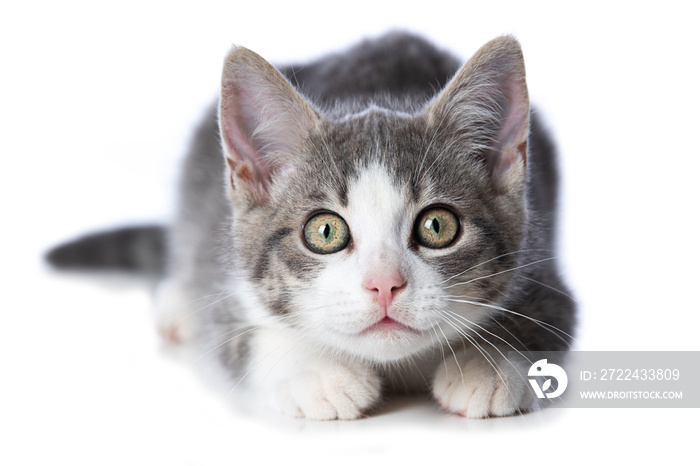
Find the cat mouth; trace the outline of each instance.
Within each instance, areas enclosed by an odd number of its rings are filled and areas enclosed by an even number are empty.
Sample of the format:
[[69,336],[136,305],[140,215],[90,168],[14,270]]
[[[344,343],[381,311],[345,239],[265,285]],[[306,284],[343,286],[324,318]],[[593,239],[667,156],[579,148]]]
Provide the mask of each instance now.
[[361,333],[362,335],[375,334],[379,333],[384,334],[403,332],[417,333],[417,330],[387,316],[384,317],[384,318],[364,329]]

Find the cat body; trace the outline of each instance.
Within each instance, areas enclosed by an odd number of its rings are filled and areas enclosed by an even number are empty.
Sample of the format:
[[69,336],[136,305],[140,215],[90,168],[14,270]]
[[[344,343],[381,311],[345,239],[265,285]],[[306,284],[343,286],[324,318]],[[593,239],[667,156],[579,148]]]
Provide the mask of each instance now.
[[558,274],[553,251],[557,189],[554,148],[529,108],[522,55],[517,41],[507,36],[488,43],[465,65],[416,36],[395,33],[306,65],[275,68],[250,50],[234,48],[225,61],[220,102],[199,126],[183,169],[178,217],[169,232],[167,277],[159,292],[158,328],[171,341],[195,341],[236,384],[247,384],[269,397],[286,414],[314,419],[353,419],[365,414],[391,393],[398,390],[431,392],[445,410],[469,417],[509,415],[535,407],[525,380],[514,375],[504,356],[511,350],[566,350],[571,342],[575,306]]

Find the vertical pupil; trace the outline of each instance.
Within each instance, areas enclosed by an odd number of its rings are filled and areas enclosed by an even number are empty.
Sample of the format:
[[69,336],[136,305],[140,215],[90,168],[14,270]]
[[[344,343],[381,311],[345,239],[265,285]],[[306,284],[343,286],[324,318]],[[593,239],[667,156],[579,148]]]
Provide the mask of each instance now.
[[440,224],[437,218],[434,218],[433,217],[431,226],[437,235],[438,234],[440,233]]
[[327,240],[329,237],[331,232],[331,228],[329,224],[327,223],[322,226],[321,227],[319,231],[322,236]]

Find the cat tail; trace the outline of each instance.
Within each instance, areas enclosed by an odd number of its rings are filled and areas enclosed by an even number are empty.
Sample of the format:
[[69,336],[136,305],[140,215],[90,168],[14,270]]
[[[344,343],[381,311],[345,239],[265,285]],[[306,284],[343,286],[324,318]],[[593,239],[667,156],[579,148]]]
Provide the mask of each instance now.
[[91,270],[106,271],[111,270],[160,276],[164,274],[166,257],[167,239],[167,231],[165,227],[159,226],[141,226],[137,227],[127,227],[108,231],[93,233],[59,245],[48,251],[45,257],[48,263],[58,269],[75,270]]

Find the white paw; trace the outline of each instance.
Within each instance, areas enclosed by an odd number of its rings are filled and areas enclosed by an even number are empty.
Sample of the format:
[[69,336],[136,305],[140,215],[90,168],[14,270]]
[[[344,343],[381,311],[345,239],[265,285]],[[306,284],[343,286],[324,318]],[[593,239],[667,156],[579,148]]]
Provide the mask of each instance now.
[[191,300],[187,297],[183,290],[174,281],[166,280],[158,287],[155,298],[155,321],[157,332],[166,343],[173,344],[187,343],[193,340],[197,336],[197,331],[193,316],[193,312],[189,305]]
[[352,367],[327,363],[311,367],[277,386],[274,394],[277,404],[284,414],[295,417],[302,417],[313,420],[333,420],[338,419],[345,420],[356,419],[362,416],[379,401],[381,394],[381,381],[378,375],[370,369],[358,366]]
[[528,388],[526,379],[513,368],[508,361],[498,354],[492,357],[491,363],[480,353],[473,349],[458,352],[456,358],[446,355],[445,362],[437,368],[433,385],[433,394],[444,409],[468,418],[484,418],[494,416],[506,416],[529,411],[533,407],[534,396]]

